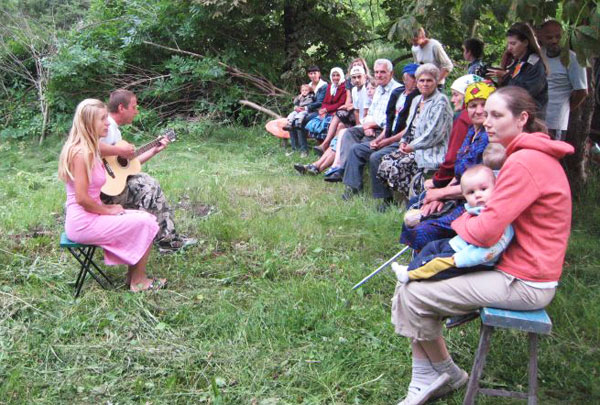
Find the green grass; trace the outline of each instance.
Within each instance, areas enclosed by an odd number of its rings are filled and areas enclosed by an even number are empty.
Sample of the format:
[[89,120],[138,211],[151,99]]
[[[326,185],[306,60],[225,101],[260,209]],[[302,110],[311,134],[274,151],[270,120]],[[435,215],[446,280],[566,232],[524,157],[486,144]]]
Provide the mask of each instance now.
[[[410,378],[410,352],[408,340],[394,334],[389,318],[394,279],[389,271],[376,277],[357,293],[350,290],[352,285],[399,249],[400,215],[396,209],[383,215],[375,213],[375,203],[367,197],[341,202],[341,186],[328,184],[319,178],[298,176],[291,167],[298,157],[285,157],[277,141],[261,131],[201,124],[183,128],[179,141],[146,165],[146,171],[159,179],[175,210],[179,231],[198,238],[201,243],[184,254],[169,256],[150,255],[149,273],[168,278],[170,289],[150,294],[132,294],[123,289],[107,292],[88,280],[79,299],[72,298],[77,267],[68,253],[57,248],[63,225],[64,186],[56,180],[56,161],[61,145],[53,139],[42,149],[27,143],[0,144],[0,298],[0,403],[116,403],[302,404],[393,404],[403,396]],[[540,341],[540,403],[600,403],[598,384],[600,304],[599,275],[600,210],[591,193],[575,210],[576,217],[561,288],[548,310],[554,322],[553,334]],[[484,382],[496,387],[526,385],[526,335],[502,331],[494,335]],[[478,338],[478,321],[447,332],[448,344],[457,364],[470,370]],[[460,404],[463,390],[436,403]],[[115,281],[124,281],[124,267],[108,270]],[[204,205],[214,206],[214,213],[204,219],[200,214]],[[478,403],[513,403],[508,400],[482,399]]]

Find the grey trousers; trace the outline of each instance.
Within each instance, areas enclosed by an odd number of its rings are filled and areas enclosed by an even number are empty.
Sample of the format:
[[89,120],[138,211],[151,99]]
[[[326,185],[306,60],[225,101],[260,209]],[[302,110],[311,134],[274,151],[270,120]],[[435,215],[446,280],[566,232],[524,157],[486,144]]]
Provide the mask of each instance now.
[[372,189],[372,194],[374,198],[392,198],[391,190],[376,176],[382,157],[398,149],[399,143],[396,142],[378,150],[371,149],[369,145],[372,138],[363,137],[363,141],[369,141],[358,143],[353,145],[346,160],[343,183],[348,186],[360,190],[363,186],[363,170],[368,160],[369,166],[369,172]]
[[375,138],[369,137],[365,137],[364,132],[362,126],[356,126],[346,130],[343,135],[340,147],[340,166],[345,168],[345,164],[353,146],[359,143],[365,142],[369,142]]

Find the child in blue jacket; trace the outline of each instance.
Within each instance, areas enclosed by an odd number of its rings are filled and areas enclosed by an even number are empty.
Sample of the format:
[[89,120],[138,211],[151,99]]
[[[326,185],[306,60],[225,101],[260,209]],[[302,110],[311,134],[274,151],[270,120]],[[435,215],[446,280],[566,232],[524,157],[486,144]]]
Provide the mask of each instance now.
[[[431,242],[424,247],[408,266],[402,266],[397,263],[392,263],[392,268],[396,274],[399,281],[403,283],[414,280],[439,280],[454,277],[471,272],[492,269],[502,253],[506,248],[514,235],[513,227],[509,225],[498,242],[489,248],[480,247],[468,243],[459,236],[449,239],[442,239]],[[478,215],[484,208],[493,190],[495,182],[495,175],[491,168],[483,165],[477,165],[466,170],[461,179],[461,187],[463,195],[467,202],[465,205],[466,211],[463,215]]]

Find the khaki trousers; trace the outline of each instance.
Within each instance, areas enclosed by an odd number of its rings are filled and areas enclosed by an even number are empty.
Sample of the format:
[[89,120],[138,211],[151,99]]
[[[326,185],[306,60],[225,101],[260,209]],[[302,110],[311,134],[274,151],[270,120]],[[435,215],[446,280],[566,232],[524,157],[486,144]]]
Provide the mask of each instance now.
[[491,270],[467,274],[446,280],[434,281],[416,281],[397,285],[392,301],[391,317],[396,333],[419,341],[433,340],[441,336],[443,319],[450,316],[466,314],[482,307],[487,306],[513,310],[532,310],[544,308],[550,303],[555,294],[555,288],[545,289],[534,288],[506,273],[496,270]]

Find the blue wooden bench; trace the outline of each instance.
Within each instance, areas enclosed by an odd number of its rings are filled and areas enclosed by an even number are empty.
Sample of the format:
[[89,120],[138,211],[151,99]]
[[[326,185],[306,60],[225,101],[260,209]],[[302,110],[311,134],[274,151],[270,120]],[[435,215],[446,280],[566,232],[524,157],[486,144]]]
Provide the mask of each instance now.
[[106,289],[107,287],[101,280],[101,276],[111,288],[115,286],[113,284],[107,276],[98,266],[93,259],[97,246],[81,244],[69,240],[65,233],[63,232],[60,238],[60,247],[67,249],[80,264],[80,268],[75,285],[75,297],[76,299],[79,295],[87,274],[89,273],[92,277],[102,288]]
[[[476,396],[480,393],[484,395],[508,397],[528,400],[529,405],[537,404],[537,346],[539,334],[550,334],[552,327],[552,322],[544,309],[532,311],[514,311],[485,307],[480,310],[481,322],[480,340],[463,404],[467,405],[474,404]],[[527,393],[514,391],[480,388],[479,383],[485,364],[490,345],[491,336],[495,328],[505,328],[528,332],[529,336],[529,352],[528,379],[529,385]]]

